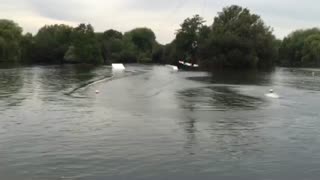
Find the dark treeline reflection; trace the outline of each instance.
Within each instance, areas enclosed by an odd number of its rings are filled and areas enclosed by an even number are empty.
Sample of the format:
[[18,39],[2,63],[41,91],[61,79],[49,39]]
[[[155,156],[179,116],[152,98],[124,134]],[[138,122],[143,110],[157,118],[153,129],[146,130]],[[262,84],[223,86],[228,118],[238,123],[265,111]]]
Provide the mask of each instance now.
[[40,78],[41,84],[43,88],[43,89],[47,89],[51,91],[59,91],[69,89],[75,87],[80,86],[87,83],[92,80],[100,78],[100,76],[111,76],[111,74],[106,71],[106,74],[100,74],[98,73],[102,73],[98,70],[102,68],[94,66],[88,65],[65,65],[61,66],[53,66],[49,68],[46,68],[46,72],[42,73],[39,78]]
[[19,67],[15,68],[8,68],[0,70],[0,100],[6,101],[6,104],[16,106],[20,103],[27,98],[31,99],[32,97],[36,96],[45,101],[51,101],[56,99],[60,99],[64,97],[63,95],[72,92],[74,92],[82,87],[84,87],[89,84],[102,79],[107,78],[112,76],[111,71],[109,71],[103,67],[99,67],[90,65],[58,65],[56,66],[47,66],[45,67],[39,66],[20,68]]
[[218,111],[239,110],[254,110],[260,107],[264,103],[263,99],[242,94],[236,90],[231,87],[222,86],[220,87],[213,86],[211,87],[191,89],[179,92],[179,97],[183,100],[181,105],[184,109],[188,109],[191,111]]
[[15,106],[22,102],[25,98],[25,96],[21,95],[17,96],[16,94],[18,94],[24,86],[24,78],[20,70],[15,68],[13,69],[3,69],[0,73],[0,101],[5,101],[8,106]]
[[41,89],[40,94],[47,101],[51,101],[52,99],[61,98],[65,95],[71,95],[81,89],[95,82],[106,78],[110,78],[112,75],[111,71],[103,67],[99,66],[94,66],[86,64],[80,65],[67,65],[51,66],[44,68],[35,68],[37,72],[36,82],[37,82]]
[[[184,118],[181,119],[179,123],[184,131],[186,140],[184,147],[189,154],[193,155],[197,152],[199,147],[204,148],[208,146],[212,146],[209,151],[214,155],[224,151],[223,155],[227,158],[238,158],[248,153],[256,153],[261,150],[260,143],[263,139],[258,134],[260,120],[248,114],[256,112],[266,106],[268,102],[261,97],[256,97],[243,94],[237,90],[235,86],[211,86],[209,87],[203,87],[187,89],[177,93],[177,97],[179,101],[180,108],[184,110]],[[205,128],[209,132],[210,142],[209,144],[203,144],[199,143],[199,139],[203,138],[201,132]],[[229,113],[229,118],[224,115]]]
[[253,70],[239,71],[241,70],[218,70],[220,71],[215,71],[210,74],[210,76],[197,77],[193,77],[187,78],[191,80],[204,82],[216,84],[238,85],[270,85],[273,83],[273,79],[274,71],[264,71],[264,72]]

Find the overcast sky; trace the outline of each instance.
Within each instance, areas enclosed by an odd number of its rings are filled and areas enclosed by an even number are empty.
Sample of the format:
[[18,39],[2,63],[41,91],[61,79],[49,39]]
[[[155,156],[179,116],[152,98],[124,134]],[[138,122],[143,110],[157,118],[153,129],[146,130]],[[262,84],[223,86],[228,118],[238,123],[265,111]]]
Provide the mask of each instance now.
[[157,36],[157,40],[162,43],[168,43],[174,38],[174,34],[183,20],[195,14],[199,14],[207,20],[207,24],[212,24],[213,19],[216,15],[223,7],[235,4],[247,7],[253,12],[260,15],[268,26],[273,27],[275,35],[279,38],[282,38],[295,29],[306,28],[318,26],[320,19],[320,1],[312,0],[215,0],[0,0],[0,18],[13,20],[23,27],[25,32],[29,32],[36,33],[39,28],[46,24],[62,23],[75,26],[80,23],[90,23],[94,26],[96,31],[103,31],[107,29],[115,29],[124,32],[132,29],[136,27],[148,27],[153,29]]

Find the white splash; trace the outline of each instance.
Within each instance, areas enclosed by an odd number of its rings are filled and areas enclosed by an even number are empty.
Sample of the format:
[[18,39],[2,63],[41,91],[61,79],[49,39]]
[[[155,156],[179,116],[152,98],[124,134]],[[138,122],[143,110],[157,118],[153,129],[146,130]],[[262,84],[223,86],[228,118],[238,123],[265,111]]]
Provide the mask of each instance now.
[[167,65],[165,66],[173,70],[174,71],[178,71],[179,70],[177,66],[169,65]]

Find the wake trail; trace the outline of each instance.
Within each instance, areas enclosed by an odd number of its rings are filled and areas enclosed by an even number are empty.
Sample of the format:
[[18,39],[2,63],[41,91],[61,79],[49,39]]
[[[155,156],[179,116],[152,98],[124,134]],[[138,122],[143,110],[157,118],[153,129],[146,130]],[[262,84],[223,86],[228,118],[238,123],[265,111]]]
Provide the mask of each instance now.
[[87,88],[96,84],[98,84],[104,82],[108,82],[124,78],[134,76],[140,75],[148,72],[144,71],[137,71],[139,72],[131,71],[126,71],[127,74],[125,74],[121,76],[114,75],[110,76],[105,76],[101,78],[89,81],[86,82],[82,84],[68,92],[64,93],[64,94],[68,96],[72,96],[74,94],[79,91]]

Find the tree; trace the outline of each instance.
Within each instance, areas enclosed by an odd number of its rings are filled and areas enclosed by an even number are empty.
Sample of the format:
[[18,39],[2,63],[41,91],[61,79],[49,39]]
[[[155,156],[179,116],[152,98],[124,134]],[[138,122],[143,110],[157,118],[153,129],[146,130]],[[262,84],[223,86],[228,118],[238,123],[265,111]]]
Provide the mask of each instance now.
[[196,15],[191,18],[187,18],[181,25],[181,27],[177,32],[175,41],[176,51],[180,57],[180,58],[187,59],[191,59],[192,62],[195,63],[197,58],[197,49],[199,44],[203,43],[203,42],[208,35],[210,31],[209,27],[205,26],[204,24],[205,22],[203,18],[198,15]]
[[270,27],[266,26],[259,16],[251,13],[248,9],[233,5],[234,6],[227,7],[223,9],[214,20],[209,38],[202,47],[201,56],[203,63],[208,63],[214,67],[245,68],[255,68],[259,67],[262,68],[271,67],[276,56],[276,49],[274,45],[275,41],[275,37],[273,35]]
[[30,33],[26,33],[26,34],[22,36],[22,38],[20,42],[20,46],[21,52],[20,62],[25,63],[32,63],[33,61],[34,55],[33,57],[34,51],[34,47],[35,43],[34,42],[34,38],[32,34]]
[[320,62],[320,33],[318,33],[313,35],[307,36],[309,37],[305,39],[304,46],[302,50],[302,64],[304,64],[306,66],[318,66],[319,68]]
[[124,63],[137,63],[139,59],[139,55],[140,53],[138,49],[128,36],[125,36],[122,42],[122,49],[120,53],[120,55],[119,62]]
[[99,36],[99,40],[101,48],[102,55],[105,61],[105,63],[110,63],[120,61],[120,54],[123,48],[123,42],[122,44],[123,35],[122,33],[112,29],[106,31]]
[[74,53],[73,55],[74,59],[78,62],[85,63],[98,64],[103,62],[103,60],[99,45],[95,35],[93,27],[89,24],[88,25],[84,24],[80,24],[79,26],[74,29],[72,36],[72,46],[69,46],[69,50],[68,53]]
[[22,36],[22,28],[17,24],[10,20],[1,19],[3,20],[0,20],[0,62],[3,61],[15,62],[19,61],[21,53],[20,48],[20,43]]
[[166,63],[164,61],[164,46],[158,43],[155,43],[155,44],[152,51],[152,60],[154,63],[158,63],[162,64]]
[[123,40],[124,42],[123,50],[122,55],[128,57],[122,57],[128,60],[131,58],[134,59],[139,62],[143,63],[147,63],[152,62],[152,50],[156,43],[156,38],[154,33],[151,29],[145,28],[136,28],[124,34]]
[[154,32],[150,29],[146,28],[135,28],[137,29],[131,30],[132,31],[126,33],[125,35],[128,39],[132,41],[132,42],[140,51],[151,52],[156,39]]
[[71,44],[71,36],[73,32],[73,28],[69,26],[65,25],[60,25],[54,24],[56,25],[47,25],[45,26],[40,29],[35,37],[34,42],[34,60],[39,63],[62,63],[64,59],[65,54]]
[[123,35],[121,32],[111,29],[106,31],[103,33],[103,39],[107,40],[112,39],[122,39]]
[[316,52],[318,47],[318,35],[320,34],[320,30],[317,28],[311,28],[313,29],[299,30],[295,31],[290,34],[285,38],[284,39],[279,50],[279,56],[281,61],[281,65],[288,66],[294,66],[294,67],[315,65],[317,58]]

